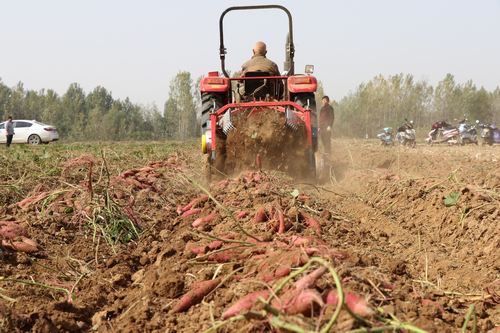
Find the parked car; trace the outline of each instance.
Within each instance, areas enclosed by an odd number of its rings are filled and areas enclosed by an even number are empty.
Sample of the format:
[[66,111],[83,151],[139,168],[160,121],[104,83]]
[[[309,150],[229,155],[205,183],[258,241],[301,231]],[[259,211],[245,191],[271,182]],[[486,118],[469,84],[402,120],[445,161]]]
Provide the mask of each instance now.
[[[44,124],[34,120],[13,120],[12,122],[14,129],[14,134],[13,138],[12,143],[27,143],[31,144],[36,145],[43,143],[47,143],[58,140],[59,136],[57,132],[56,127]],[[0,143],[6,143],[6,139],[5,122],[0,123]]]

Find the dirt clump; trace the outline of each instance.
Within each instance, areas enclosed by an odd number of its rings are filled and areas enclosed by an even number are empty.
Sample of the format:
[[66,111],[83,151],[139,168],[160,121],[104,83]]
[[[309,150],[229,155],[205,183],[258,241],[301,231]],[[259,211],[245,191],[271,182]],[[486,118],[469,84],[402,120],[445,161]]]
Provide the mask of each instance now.
[[290,177],[298,179],[307,179],[310,172],[309,153],[306,125],[299,126],[298,130],[293,130],[285,125],[286,118],[284,113],[273,109],[262,108],[255,108],[233,116],[233,122],[235,129],[229,132],[227,137],[222,133],[218,133],[216,145],[216,154],[215,167],[230,176],[234,176],[243,171],[250,170],[258,170],[256,159],[259,154],[261,161],[262,170],[272,170],[284,172]]

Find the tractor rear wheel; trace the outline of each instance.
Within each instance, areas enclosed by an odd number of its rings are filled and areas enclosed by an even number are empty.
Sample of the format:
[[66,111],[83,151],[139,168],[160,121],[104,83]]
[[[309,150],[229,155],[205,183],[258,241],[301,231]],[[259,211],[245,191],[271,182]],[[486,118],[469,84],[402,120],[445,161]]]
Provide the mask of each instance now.
[[[222,94],[218,93],[210,92],[202,92],[201,100],[202,104],[201,109],[201,125],[202,133],[205,133],[205,128],[206,130],[207,123],[210,119],[210,113],[218,110],[222,107],[223,103],[223,98]],[[213,108],[215,103],[215,109]]]
[[[309,100],[309,108],[311,109],[311,113],[315,115],[316,117],[318,116],[316,110],[316,102],[314,93],[310,92],[306,93],[301,93],[296,95],[294,101],[297,104],[302,107],[306,108]],[[317,127],[320,124],[316,124]]]

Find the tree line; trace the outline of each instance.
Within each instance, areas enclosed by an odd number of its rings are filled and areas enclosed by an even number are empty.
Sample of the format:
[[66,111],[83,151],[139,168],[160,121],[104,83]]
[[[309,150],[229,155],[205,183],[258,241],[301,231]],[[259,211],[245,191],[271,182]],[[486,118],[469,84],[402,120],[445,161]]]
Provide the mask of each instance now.
[[[189,72],[180,71],[170,82],[167,100],[162,110],[154,103],[146,105],[135,104],[127,98],[123,100],[113,98],[111,92],[100,86],[86,94],[78,83],[71,84],[66,92],[61,96],[51,89],[36,91],[26,90],[20,81],[15,87],[8,87],[0,80],[0,114],[5,119],[10,115],[17,119],[32,119],[57,127],[62,140],[74,141],[81,140],[183,140],[200,136],[199,115],[200,103],[199,82],[202,76],[194,80]],[[453,118],[462,118],[465,113],[470,121],[490,122],[500,126],[500,87],[489,93],[483,88],[478,89],[470,80],[463,84],[457,84],[453,75],[449,74],[433,88],[425,79],[416,81],[412,75],[399,74],[385,78],[381,74],[367,83],[362,83],[339,101],[332,101],[336,119],[332,133],[337,137],[357,137],[364,138],[367,133],[372,138],[384,127],[390,126],[396,128],[403,123],[405,118],[415,121],[415,128],[427,131],[436,120],[445,120],[450,123],[454,123]],[[316,97],[319,112],[324,91],[322,82],[318,80],[318,89]]]
[[125,100],[113,99],[111,91],[99,86],[87,94],[78,83],[71,83],[66,92],[61,96],[51,89],[36,91],[24,89],[24,85],[20,82],[14,87],[9,87],[0,79],[0,114],[4,122],[9,115],[16,119],[23,119],[36,120],[46,124],[56,126],[61,140],[71,141],[90,140],[183,140],[199,136],[200,127],[197,118],[197,105],[200,101],[198,82],[194,82],[190,73],[180,71],[171,81],[169,86],[168,99],[162,110],[154,103],[146,105],[134,103],[127,97]]

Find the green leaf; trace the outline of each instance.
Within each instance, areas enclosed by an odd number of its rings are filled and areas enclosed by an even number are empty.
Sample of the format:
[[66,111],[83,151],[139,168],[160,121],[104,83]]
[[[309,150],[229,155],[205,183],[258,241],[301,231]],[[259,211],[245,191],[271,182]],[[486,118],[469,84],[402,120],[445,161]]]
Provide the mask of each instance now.
[[250,137],[253,139],[255,139],[258,135],[258,133],[256,132]]
[[290,192],[291,196],[295,198],[297,198],[299,194],[299,192],[296,188],[293,192]]
[[457,205],[457,201],[459,200],[460,196],[460,194],[456,192],[449,194],[444,196],[444,205],[447,207]]

